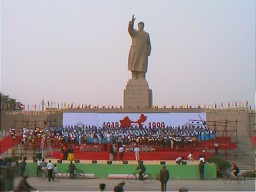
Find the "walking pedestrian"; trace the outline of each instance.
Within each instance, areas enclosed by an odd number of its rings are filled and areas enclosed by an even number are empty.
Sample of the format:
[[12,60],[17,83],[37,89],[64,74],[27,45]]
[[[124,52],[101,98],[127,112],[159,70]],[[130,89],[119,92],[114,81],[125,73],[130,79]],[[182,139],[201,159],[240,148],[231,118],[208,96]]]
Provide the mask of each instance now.
[[22,176],[22,177],[19,183],[17,188],[13,190],[14,192],[27,191],[36,191],[36,189],[29,184],[27,180],[28,176],[29,175],[26,175]]
[[24,156],[23,160],[20,165],[21,172],[21,176],[25,176],[24,175],[26,168],[26,159]]
[[160,175],[161,189],[162,192],[166,192],[166,189],[167,183],[169,179],[169,172],[166,168],[166,166],[163,166],[161,170],[160,171]]

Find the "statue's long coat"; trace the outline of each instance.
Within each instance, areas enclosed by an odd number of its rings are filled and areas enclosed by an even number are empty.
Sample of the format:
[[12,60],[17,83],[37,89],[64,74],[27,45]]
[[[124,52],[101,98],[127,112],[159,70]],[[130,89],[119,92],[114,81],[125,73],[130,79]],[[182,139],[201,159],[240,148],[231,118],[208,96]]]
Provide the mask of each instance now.
[[133,28],[134,22],[131,21],[129,22],[128,31],[132,39],[132,42],[129,54],[128,61],[128,70],[133,71],[146,73],[147,72],[148,64],[148,57],[150,54],[151,50],[151,46],[149,34],[143,30],[141,31],[139,31]]

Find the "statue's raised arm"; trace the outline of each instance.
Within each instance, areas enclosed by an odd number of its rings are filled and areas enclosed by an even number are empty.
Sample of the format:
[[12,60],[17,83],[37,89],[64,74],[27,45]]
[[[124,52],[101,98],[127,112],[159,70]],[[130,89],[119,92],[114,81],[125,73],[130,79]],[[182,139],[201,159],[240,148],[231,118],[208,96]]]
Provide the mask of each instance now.
[[131,37],[134,33],[134,22],[136,18],[135,19],[134,14],[129,22],[128,29],[128,31]]

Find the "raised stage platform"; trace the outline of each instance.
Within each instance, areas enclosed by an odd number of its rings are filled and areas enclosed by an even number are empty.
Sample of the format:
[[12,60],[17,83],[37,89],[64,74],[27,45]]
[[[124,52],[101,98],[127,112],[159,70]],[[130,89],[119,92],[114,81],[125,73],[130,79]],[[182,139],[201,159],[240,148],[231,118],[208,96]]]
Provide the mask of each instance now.
[[[188,154],[189,156],[190,151],[185,151],[176,150],[172,151],[152,152],[140,152],[140,160],[159,160],[157,161],[166,160],[174,160],[178,157],[184,157],[184,159],[187,159]],[[109,153],[107,152],[85,152],[75,151],[74,156],[75,159],[82,160],[109,160]],[[123,158],[123,160],[135,160],[135,154],[132,152],[125,152]],[[56,159],[61,159],[61,153],[59,152],[53,152],[52,157]],[[202,151],[193,151],[194,159],[199,159],[199,155],[203,153]],[[210,157],[210,153],[206,152],[205,153],[205,157],[208,158]],[[119,159],[119,153],[117,153],[116,160],[117,162]],[[48,158],[50,157],[50,154],[47,154]]]

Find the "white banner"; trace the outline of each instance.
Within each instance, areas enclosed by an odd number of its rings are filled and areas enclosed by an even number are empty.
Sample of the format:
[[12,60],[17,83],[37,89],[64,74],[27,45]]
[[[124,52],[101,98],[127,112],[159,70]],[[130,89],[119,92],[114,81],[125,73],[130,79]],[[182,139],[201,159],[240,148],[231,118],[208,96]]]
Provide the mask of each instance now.
[[63,126],[81,126],[114,127],[131,127],[129,126],[138,127],[146,127],[153,128],[151,127],[162,128],[168,126],[174,127],[187,125],[191,124],[196,125],[202,125],[203,121],[206,121],[206,113],[63,113]]

